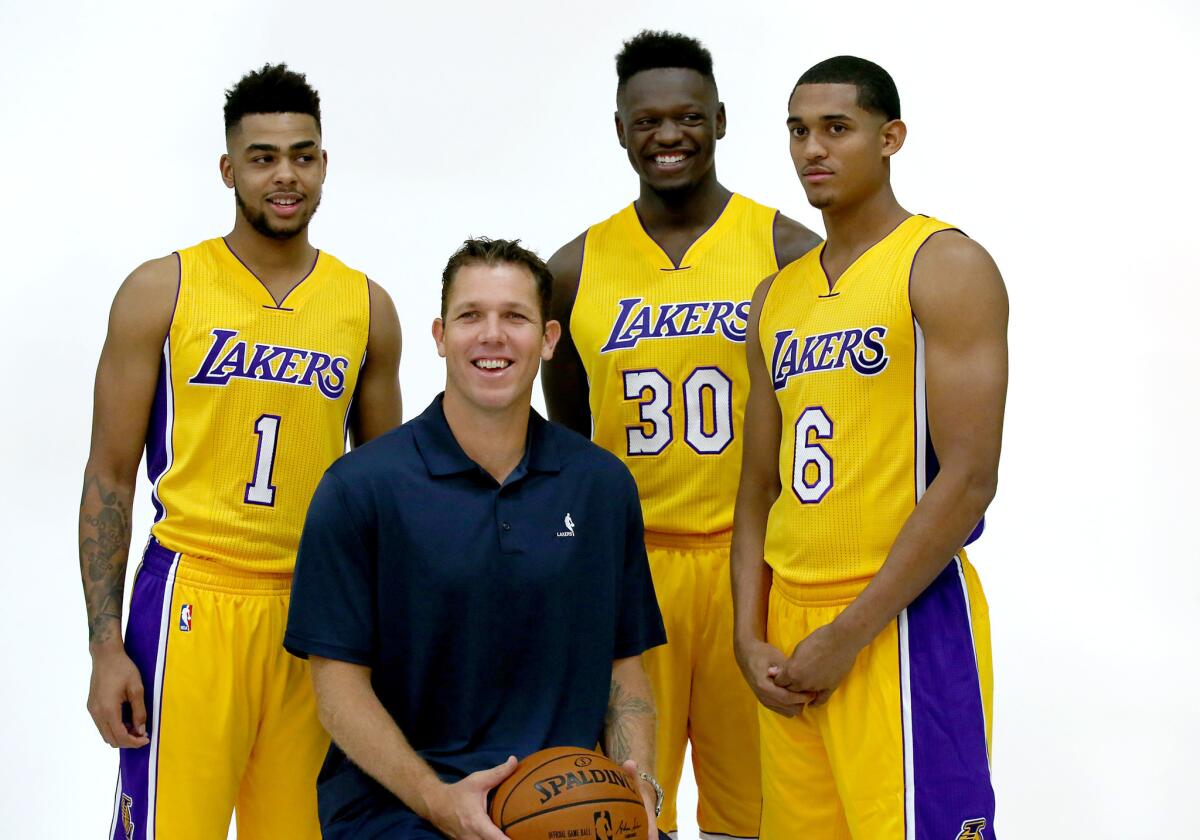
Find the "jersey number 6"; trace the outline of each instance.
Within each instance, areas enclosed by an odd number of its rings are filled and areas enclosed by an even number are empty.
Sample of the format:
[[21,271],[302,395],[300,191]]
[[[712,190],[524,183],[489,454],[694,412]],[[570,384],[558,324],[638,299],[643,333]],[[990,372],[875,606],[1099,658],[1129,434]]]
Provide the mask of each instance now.
[[[833,434],[833,421],[820,406],[811,406],[802,412],[795,425],[792,489],[802,504],[814,504],[819,502],[827,495],[833,484],[833,460],[827,451],[816,441],[831,439]],[[811,475],[813,480],[808,480]]]
[[[716,366],[702,366],[694,369],[683,382],[682,391],[683,400],[684,440],[699,455],[714,455],[724,451],[733,438],[732,381]],[[625,370],[623,377],[625,400],[638,400],[640,425],[627,426],[627,451],[630,456],[655,455],[662,453],[673,440],[672,383],[657,369]],[[711,404],[711,415],[706,409]]]

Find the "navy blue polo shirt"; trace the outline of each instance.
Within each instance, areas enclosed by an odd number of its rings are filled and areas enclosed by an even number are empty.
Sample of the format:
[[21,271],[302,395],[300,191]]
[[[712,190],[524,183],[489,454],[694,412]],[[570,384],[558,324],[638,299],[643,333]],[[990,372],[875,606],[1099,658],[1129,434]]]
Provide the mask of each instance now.
[[[614,660],[639,654],[666,641],[646,558],[640,506],[634,480],[620,460],[568,429],[548,422],[531,410],[525,457],[501,486],[466,455],[447,426],[440,395],[419,417],[343,456],[324,475],[310,505],[296,562],[285,647],[297,656],[313,655],[370,666],[374,691],[413,747],[447,782],[552,745],[594,746],[601,740]],[[333,747],[321,773],[319,788],[324,822],[362,795],[391,797]]]

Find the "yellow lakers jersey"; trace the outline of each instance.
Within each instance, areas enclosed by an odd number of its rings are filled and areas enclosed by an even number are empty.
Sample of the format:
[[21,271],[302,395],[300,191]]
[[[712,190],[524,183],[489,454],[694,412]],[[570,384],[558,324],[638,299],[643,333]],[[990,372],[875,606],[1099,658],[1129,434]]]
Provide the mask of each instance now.
[[165,345],[156,398],[148,432],[146,457],[156,515],[152,531],[159,543],[171,550],[213,560],[233,568],[271,573],[291,572],[307,507],[323,471],[344,452],[348,413],[365,352],[369,323],[368,282],[363,274],[320,252],[310,273],[277,305],[265,286],[218,237],[179,252],[180,280],[176,307]]
[[780,494],[769,514],[764,557],[778,578],[795,585],[864,581],[878,572],[899,532],[925,488],[934,466],[926,421],[923,339],[909,302],[909,280],[915,254],[931,235],[952,226],[926,216],[912,216],[857,259],[831,287],[821,263],[822,245],[780,271],[763,302],[758,335],[783,418],[779,457]]
[[777,212],[734,193],[718,220],[690,247],[677,267],[646,233],[632,205],[587,231],[578,290],[569,328],[588,376],[594,441],[622,459],[637,480],[647,530],[678,534],[712,534],[730,529],[741,461],[742,427],[748,384],[744,345],[749,303],[757,283],[778,269],[773,242],[773,223]]

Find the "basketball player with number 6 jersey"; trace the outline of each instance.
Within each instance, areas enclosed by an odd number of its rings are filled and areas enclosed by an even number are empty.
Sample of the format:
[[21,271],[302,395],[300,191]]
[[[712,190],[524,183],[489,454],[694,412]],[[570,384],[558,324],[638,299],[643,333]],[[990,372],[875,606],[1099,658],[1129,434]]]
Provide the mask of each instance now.
[[793,160],[809,201],[822,211],[828,241],[761,284],[755,293],[746,343],[751,382],[732,554],[737,658],[760,702],[764,840],[805,837],[887,840],[969,840],[995,837],[990,755],[992,679],[988,611],[978,577],[963,549],[979,532],[985,510],[995,493],[1007,377],[1007,298],[1002,278],[988,252],[949,224],[904,210],[892,193],[889,163],[907,136],[895,84],[882,67],[846,55],[817,64],[801,77],[790,97],[788,119]]
[[[345,451],[347,432],[357,444],[399,424],[399,321],[388,295],[369,278],[309,244],[307,226],[319,203],[328,160],[321,146],[319,97],[300,74],[269,64],[245,76],[227,94],[225,109],[227,152],[221,159],[222,180],[234,191],[237,208],[233,232],[140,266],[117,292],[97,373],[92,441],[80,510],[80,552],[93,662],[88,708],[104,740],[122,751],[109,837],[119,840],[224,840],[234,810],[241,840],[320,837],[314,782],[330,743],[317,718],[308,664],[287,654],[282,646],[295,554],[309,501],[324,470]],[[133,587],[124,640],[120,624],[136,471],[144,447],[155,519]]]
[[627,42],[618,58],[617,133],[641,182],[638,200],[560,250],[549,263],[555,276],[554,317],[569,328],[552,360],[543,364],[543,382],[550,418],[569,425],[620,457],[635,477],[643,507],[648,555],[669,644],[644,654],[658,712],[656,763],[666,798],[658,826],[669,833],[677,828],[675,798],[689,737],[698,792],[698,825],[704,837],[752,837],[758,833],[760,798],[754,698],[740,681],[732,650],[732,611],[728,570],[730,533],[741,453],[743,408],[748,388],[743,344],[750,298],[758,282],[820,242],[810,231],[774,210],[728,190],[716,180],[714,147],[725,131],[725,108],[719,100],[709,52],[693,39],[670,33],[644,32]]

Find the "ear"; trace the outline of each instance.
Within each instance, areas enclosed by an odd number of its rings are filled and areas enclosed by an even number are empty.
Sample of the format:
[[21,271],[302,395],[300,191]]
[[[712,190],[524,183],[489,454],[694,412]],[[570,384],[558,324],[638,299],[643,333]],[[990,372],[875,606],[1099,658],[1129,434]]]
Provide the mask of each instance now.
[[727,122],[725,104],[719,101],[716,115],[715,124],[715,135],[716,139],[722,139],[726,133]]
[[614,111],[614,122],[619,144],[623,149],[627,148],[627,144],[625,134],[625,130],[619,111]]
[[554,351],[561,336],[561,325],[559,321],[555,320],[549,320],[545,325],[543,336],[543,344],[541,354],[542,359],[548,361],[553,357]]
[[221,175],[223,181],[228,188],[234,188],[235,184],[232,161],[227,153],[221,155],[219,162],[219,168]]
[[328,165],[328,156],[327,152],[323,148],[321,152],[322,162],[322,178],[321,180],[323,184],[327,175]]
[[900,118],[886,122],[882,127],[880,136],[882,145],[882,153],[885,158],[889,158],[901,149],[904,143],[907,131],[905,123]]
[[443,358],[447,357],[444,340],[444,321],[439,317],[432,322],[432,335],[435,341],[437,347],[438,355]]

